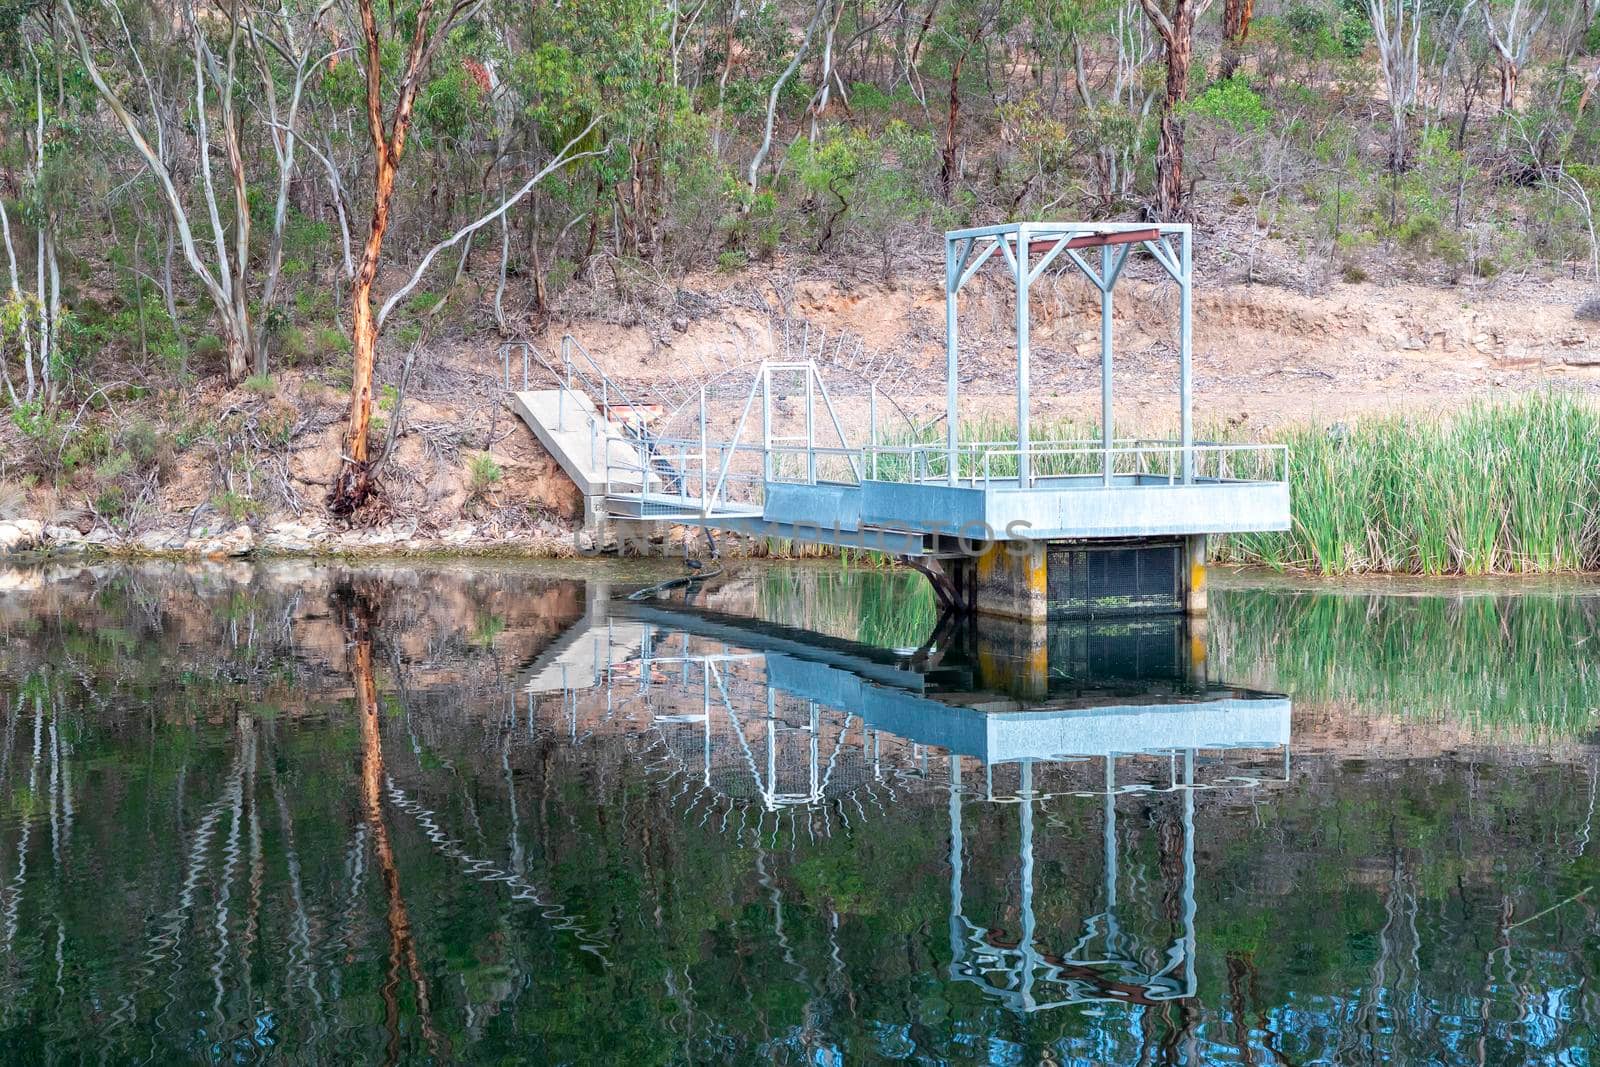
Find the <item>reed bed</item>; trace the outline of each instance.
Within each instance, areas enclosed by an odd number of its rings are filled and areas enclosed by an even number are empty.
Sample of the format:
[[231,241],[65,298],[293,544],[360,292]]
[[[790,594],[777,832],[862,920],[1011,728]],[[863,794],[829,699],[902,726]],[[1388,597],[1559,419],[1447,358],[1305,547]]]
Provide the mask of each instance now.
[[1361,418],[1347,426],[1294,428],[1279,438],[1289,446],[1293,528],[1282,534],[1242,535],[1219,539],[1215,554],[1221,560],[1307,570],[1326,575],[1376,573],[1439,575],[1528,574],[1593,570],[1600,561],[1600,413],[1571,393],[1547,390],[1500,404],[1478,403],[1447,419],[1401,416]]
[[[1301,425],[1276,434],[1269,443],[1287,445],[1294,525],[1288,532],[1217,537],[1211,551],[1218,562],[1256,564],[1333,576],[1378,573],[1433,575],[1535,574],[1600,570],[1600,411],[1571,392],[1550,389],[1500,403],[1479,402],[1452,416],[1373,416],[1329,427]],[[1063,451],[1035,459],[1038,476],[1100,473],[1098,423],[1064,417],[1031,423],[1032,445]],[[942,424],[881,436],[875,476],[887,480],[945,477],[947,470]],[[1016,457],[994,455],[985,469],[976,458],[985,443],[1005,447],[1016,439],[1016,421],[988,414],[962,420],[958,440],[971,448],[960,455],[958,477],[1015,477]],[[1200,475],[1277,476],[1277,455],[1202,450],[1195,458]],[[1116,473],[1166,474],[1176,458],[1155,448],[1116,456]],[[1197,443],[1243,444],[1236,430],[1197,429]]]

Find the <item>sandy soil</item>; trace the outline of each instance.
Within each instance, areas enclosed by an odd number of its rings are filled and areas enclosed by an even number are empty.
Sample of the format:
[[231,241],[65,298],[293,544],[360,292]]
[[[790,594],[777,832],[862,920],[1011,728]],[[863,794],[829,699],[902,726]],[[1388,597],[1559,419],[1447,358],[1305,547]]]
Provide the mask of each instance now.
[[[1366,412],[1449,411],[1475,399],[1501,397],[1554,383],[1600,392],[1600,326],[1575,319],[1574,310],[1593,290],[1583,281],[1513,278],[1449,287],[1420,284],[1336,284],[1316,294],[1267,285],[1200,279],[1194,307],[1195,413],[1198,423],[1268,428],[1285,422],[1342,420]],[[760,286],[713,276],[684,278],[683,289],[724,310],[654,328],[579,321],[550,328],[540,346],[555,352],[562,332],[572,331],[612,378],[659,401],[691,401],[702,381],[711,383],[719,410],[738,405],[754,365],[764,358],[809,356],[821,363],[830,391],[853,419],[865,418],[861,399],[870,385],[920,416],[942,411],[944,387],[944,311],[940,270],[930,264],[887,283],[789,279],[779,269]],[[1115,294],[1116,408],[1118,421],[1144,431],[1163,429],[1177,421],[1176,298],[1151,272],[1130,270]],[[1042,279],[1033,294],[1032,392],[1036,417],[1063,414],[1091,417],[1099,413],[1098,298],[1084,279],[1064,276]],[[1009,283],[995,276],[977,279],[962,296],[962,393],[968,410],[1014,413],[1013,299]]]

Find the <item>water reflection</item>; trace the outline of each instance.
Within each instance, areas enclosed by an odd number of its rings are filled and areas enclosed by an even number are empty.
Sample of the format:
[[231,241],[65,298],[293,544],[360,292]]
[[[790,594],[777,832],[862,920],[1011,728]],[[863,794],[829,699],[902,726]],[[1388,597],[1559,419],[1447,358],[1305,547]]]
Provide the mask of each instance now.
[[[1206,678],[1204,641],[1182,617],[1035,627],[992,620],[960,625],[947,616],[916,649],[892,650],[685,603],[667,605],[597,600],[525,673],[530,717],[542,696],[560,697],[557,727],[576,745],[625,724],[630,735],[650,738],[638,752],[680,813],[750,844],[774,846],[781,829],[790,842],[893,816],[888,808],[944,770],[948,798],[950,979],[971,983],[1009,1010],[1028,1012],[1092,1002],[1152,1006],[1197,995],[1194,791],[1286,783],[1290,769],[1290,699],[1215,683]],[[1035,907],[1035,817],[1073,818],[1079,800],[1099,797],[1103,854],[1098,910],[1069,927],[1049,922],[1042,935]],[[1017,813],[1013,870],[986,873],[1018,886],[1014,928],[977,922],[966,913],[965,805],[1013,805]],[[1128,794],[1170,794],[1178,798],[1177,819],[1159,829],[1160,878],[1118,894],[1119,850],[1117,807]],[[1118,920],[1118,912],[1160,896],[1169,897],[1171,934],[1148,946]]]
[[[1506,740],[1499,727],[1545,699],[1581,700],[1591,667],[1569,649],[1587,640],[1588,607],[1568,602],[1428,607],[1370,599],[1358,610],[1273,591],[1217,592],[1209,633],[1170,620],[1112,627],[952,629],[892,573],[760,569],[735,574],[687,604],[620,602],[645,576],[562,577],[523,567],[277,567],[0,571],[0,1060],[386,1062],[837,1062],[905,1058],[968,1062],[1591,1062],[1600,998],[1593,819],[1600,765],[1571,706],[1560,738]],[[1500,646],[1470,663],[1465,636],[1499,630],[1544,665],[1540,686],[1518,702],[1529,668]],[[1495,724],[1447,709],[1490,685],[1498,672]],[[1385,658],[1403,634],[1412,657]]]

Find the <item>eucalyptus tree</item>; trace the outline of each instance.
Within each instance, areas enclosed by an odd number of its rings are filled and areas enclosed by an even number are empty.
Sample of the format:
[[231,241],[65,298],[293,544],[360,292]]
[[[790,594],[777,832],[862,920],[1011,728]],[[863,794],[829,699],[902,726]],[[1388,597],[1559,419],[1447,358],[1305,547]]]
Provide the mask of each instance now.
[[[378,340],[391,314],[421,282],[439,253],[470,240],[478,231],[501,220],[546,178],[577,160],[600,154],[592,138],[604,118],[596,113],[570,135],[558,151],[544,155],[523,183],[495,206],[433,244],[420,256],[407,281],[387,295],[376,309],[374,287],[384,258],[384,241],[391,222],[399,167],[425,92],[448,73],[435,78],[431,72],[439,56],[448,55],[457,68],[484,69],[467,45],[489,51],[483,39],[448,48],[455,31],[479,13],[485,0],[453,0],[449,7],[436,11],[435,0],[427,0],[415,11],[406,49],[394,73],[392,99],[386,100],[384,33],[371,0],[359,0],[367,130],[373,157],[371,222],[351,287],[351,314],[354,357],[349,411],[340,466],[327,499],[335,515],[349,516],[372,496],[375,464],[369,441]],[[490,167],[499,165],[498,153]]]
[[1374,31],[1378,51],[1379,69],[1386,92],[1390,123],[1389,167],[1396,176],[1405,168],[1408,155],[1407,133],[1410,113],[1418,98],[1420,74],[1419,48],[1424,19],[1421,0],[1366,0],[1367,12]]
[[[1075,73],[1074,85],[1082,107],[1082,117],[1096,176],[1094,199],[1101,210],[1109,211],[1131,198],[1145,144],[1150,113],[1157,95],[1141,74],[1154,59],[1156,47],[1137,0],[1112,0],[1080,8],[1080,16],[1069,25]],[[1094,59],[1088,42],[1114,40],[1116,50],[1100,63],[1104,73],[1092,64]]]
[[1005,31],[1016,14],[1015,10],[1003,0],[953,0],[945,8],[937,24],[938,39],[948,73],[948,88],[944,144],[942,149],[940,175],[946,198],[952,197],[959,178],[960,164],[961,82],[964,69],[972,58],[981,56],[991,36]]
[[[234,0],[217,16],[188,2],[172,12],[140,7],[125,12],[118,0],[88,0],[82,15],[70,0],[63,0],[61,11],[83,67],[119,133],[154,179],[168,220],[187,266],[211,303],[220,331],[230,381],[266,371],[265,332],[253,322],[260,309],[270,306],[277,288],[289,188],[295,174],[295,137],[305,85],[320,68],[313,53],[331,0],[312,6],[287,4],[261,12]],[[251,195],[258,179],[248,126],[256,127],[272,143],[277,192],[269,237],[270,249],[264,281],[255,272]],[[288,71],[288,106],[280,107],[278,79],[283,71],[267,57],[270,51]],[[246,106],[243,97],[254,88],[265,98],[265,109]],[[192,219],[203,211],[203,221],[198,227]],[[246,70],[254,62],[254,81]]]
[[1155,211],[1158,217],[1168,220],[1182,218],[1186,214],[1184,175],[1184,133],[1183,106],[1187,97],[1193,50],[1195,26],[1211,5],[1212,0],[1140,0],[1146,15],[1162,42],[1165,65],[1165,91],[1159,121],[1159,138],[1157,150]]
[[1223,25],[1223,47],[1218,77],[1225,79],[1233,76],[1240,62],[1242,49],[1248,37],[1254,8],[1254,0],[1224,0]]
[[[0,196],[0,240],[4,246],[8,286],[0,306],[0,382],[11,405],[53,400],[61,381],[55,358],[60,320],[60,276],[56,230],[60,208],[47,189],[47,106],[43,86],[44,76],[40,53],[49,56],[48,41],[24,41],[19,35],[19,47],[9,53],[8,71],[0,80],[0,101],[4,102],[10,130],[0,132],[0,150],[6,151],[5,170],[19,174],[22,193],[17,231],[32,230],[34,267],[31,290],[19,265],[18,240],[4,198]],[[10,374],[9,349],[14,347],[22,359],[20,388]]]
[[[379,328],[371,294],[382,262],[384,239],[390,224],[396,179],[411,128],[416,102],[437,56],[455,27],[475,13],[483,0],[452,0],[447,8],[438,11],[436,0],[423,0],[411,15],[412,24],[394,81],[392,100],[386,100],[384,50],[385,38],[373,0],[357,0],[364,72],[366,125],[372,157],[371,217],[350,293],[353,353],[352,386],[341,463],[328,497],[332,512],[347,516],[367,501],[373,485],[368,439]],[[387,8],[384,21],[390,31],[403,31],[406,15]]]
[[1508,10],[1496,11],[1496,5],[1484,0],[1480,9],[1489,41],[1494,50],[1500,85],[1500,106],[1503,111],[1515,111],[1519,77],[1530,56],[1532,43],[1550,12],[1550,5],[1536,0],[1512,0]]

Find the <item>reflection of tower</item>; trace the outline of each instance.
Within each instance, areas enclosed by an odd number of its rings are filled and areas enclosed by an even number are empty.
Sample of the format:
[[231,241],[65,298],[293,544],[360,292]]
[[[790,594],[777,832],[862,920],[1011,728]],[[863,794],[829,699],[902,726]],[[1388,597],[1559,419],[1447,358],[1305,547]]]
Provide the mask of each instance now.
[[1034,788],[1035,758],[1019,760],[1019,784],[1014,798],[997,798],[987,790],[979,802],[1013,800],[1018,808],[1018,873],[1020,884],[1020,930],[1015,942],[967,917],[963,893],[964,861],[962,758],[952,754],[949,762],[950,872],[950,974],[953,979],[972,983],[1013,1010],[1031,1012],[1072,1003],[1101,1002],[1151,1004],[1194,996],[1197,988],[1194,832],[1194,793],[1202,787],[1195,779],[1196,749],[1169,750],[1170,781],[1154,791],[1178,794],[1181,805],[1181,868],[1179,933],[1159,952],[1160,966],[1150,965],[1151,955],[1121,929],[1118,917],[1117,797],[1124,792],[1148,788],[1117,786],[1117,752],[1104,754],[1103,819],[1103,910],[1082,920],[1080,935],[1070,947],[1057,954],[1047,947],[1052,938],[1039,936],[1034,903],[1034,807],[1045,799]]

